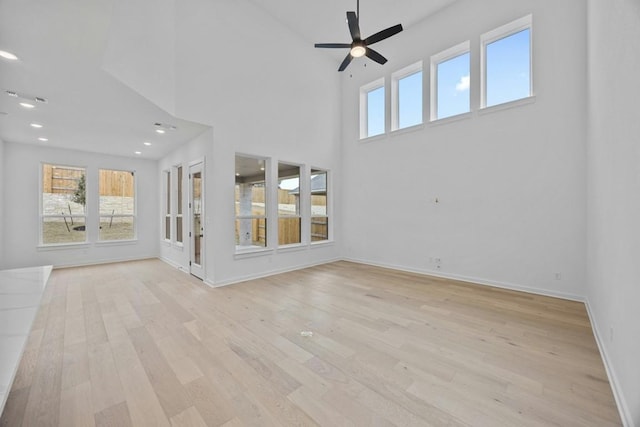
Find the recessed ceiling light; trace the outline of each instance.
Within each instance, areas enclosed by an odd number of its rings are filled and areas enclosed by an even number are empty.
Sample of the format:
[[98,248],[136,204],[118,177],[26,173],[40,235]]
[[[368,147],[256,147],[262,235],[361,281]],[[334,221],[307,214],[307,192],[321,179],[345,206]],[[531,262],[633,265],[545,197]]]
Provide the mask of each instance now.
[[143,144],[146,146],[150,146],[153,144],[150,142],[144,142]]
[[34,105],[26,102],[20,102],[19,105],[27,109],[31,109],[35,107]]
[[39,137],[38,140],[43,142],[47,142],[48,140],[48,138],[43,137]]
[[156,129],[156,132],[160,134],[164,134],[165,132],[165,130],[161,129]]
[[240,173],[236,173],[235,175],[239,177],[240,175]]
[[137,155],[141,155],[143,153],[140,151],[135,151],[136,156]]
[[0,57],[2,57],[9,60],[17,60],[18,58],[15,54],[6,51],[0,50]]
[[8,90],[6,90],[7,95],[13,97],[18,97],[18,94],[16,92]]
[[42,128],[43,126],[43,125],[36,123],[31,123],[30,126],[34,128]]

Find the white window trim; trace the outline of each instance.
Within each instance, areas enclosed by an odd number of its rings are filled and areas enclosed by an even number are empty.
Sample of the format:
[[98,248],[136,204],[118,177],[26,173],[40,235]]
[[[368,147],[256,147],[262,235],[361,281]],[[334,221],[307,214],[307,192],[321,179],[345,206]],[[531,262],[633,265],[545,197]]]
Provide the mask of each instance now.
[[[310,168],[310,172],[308,176],[308,184],[307,201],[309,208],[309,215],[308,219],[309,231],[309,245],[313,246],[325,244],[333,242],[334,235],[333,232],[333,204],[332,200],[333,194],[333,190],[332,181],[333,183],[332,170],[325,168],[312,166]],[[327,218],[328,223],[327,234],[327,239],[318,241],[313,241],[311,236],[312,220],[315,217],[322,217],[319,215],[313,215],[312,210],[312,200],[311,177],[314,171],[326,173],[326,189],[327,193],[326,202],[326,215],[321,216]]]
[[106,171],[127,172],[132,174],[134,179],[133,186],[134,201],[133,208],[133,214],[103,215],[100,212],[100,184],[98,181],[97,202],[98,208],[97,212],[98,224],[98,228],[100,225],[100,219],[104,217],[123,218],[133,218],[134,230],[133,239],[122,239],[104,240],[100,239],[100,234],[99,229],[96,243],[105,244],[103,243],[112,244],[131,242],[137,241],[138,222],[137,217],[138,187],[137,189],[138,183],[137,174],[135,170],[111,168],[98,168],[98,177],[101,171]]
[[[44,161],[40,163],[39,174],[39,209],[38,218],[39,216],[38,240],[37,249],[54,249],[58,248],[63,249],[67,249],[75,246],[80,247],[89,245],[89,231],[87,207],[88,191],[87,192],[88,166],[74,166]],[[43,169],[44,165],[50,165],[56,167],[65,167],[75,169],[80,169],[84,170],[85,178],[85,210],[84,215],[69,215],[69,217],[75,217],[84,218],[85,230],[85,240],[82,242],[56,243],[43,243],[43,226],[44,218],[62,218],[68,215],[44,215],[43,211],[44,207],[43,204]]]
[[367,96],[369,92],[381,88],[385,89],[385,78],[383,77],[365,85],[360,88],[360,140],[377,137],[386,133],[387,126],[386,125],[386,92],[385,95],[385,120],[384,131],[380,134],[368,136],[368,101]]
[[[276,243],[279,249],[300,247],[306,245],[306,237],[303,231],[303,224],[304,218],[302,204],[302,197],[304,194],[302,184],[304,165],[293,162],[281,161],[280,159],[277,163],[279,169],[280,164],[294,168],[298,168],[298,184],[299,192],[298,196],[299,200],[298,213],[293,215],[289,214],[281,215],[279,212],[279,200],[278,193],[280,177],[278,169],[278,175],[276,178],[276,192],[275,197],[277,220],[278,230],[277,228],[278,237]],[[298,218],[300,222],[300,241],[301,242],[281,245],[279,242],[279,220],[283,218],[286,219]]]
[[411,128],[411,127],[418,126],[424,123],[424,82],[422,82],[421,98],[422,106],[422,113],[420,122],[410,126],[406,126],[402,128],[399,126],[400,120],[399,113],[400,115],[399,102],[399,81],[414,74],[423,72],[423,61],[421,60],[391,74],[391,130],[394,131]]
[[[166,243],[170,243],[173,236],[173,222],[171,214],[171,175],[171,169],[167,169],[162,172],[163,188],[162,209],[164,212],[162,219],[161,234],[162,238],[161,240]],[[166,222],[169,218],[169,238],[167,238],[166,233]]]
[[[437,87],[438,79],[437,72],[439,64],[454,58],[470,52],[470,41],[468,40],[445,50],[437,54],[431,56],[430,61],[430,121],[433,122],[448,119],[464,114],[468,114],[471,110],[471,104],[469,107],[469,111],[455,115],[441,118],[438,118],[438,113],[437,109],[438,101],[438,94]],[[470,78],[472,73],[470,68]]]
[[[177,164],[173,167],[174,183],[174,197],[172,197],[172,213],[173,211],[172,220],[173,242],[174,246],[181,248],[184,246],[185,224],[184,216],[185,194],[184,190],[185,184],[185,167],[181,164]],[[177,224],[178,218],[182,218],[182,234],[178,237],[178,229]],[[180,206],[178,195],[180,191],[182,195],[182,206]],[[178,171],[180,168],[182,172],[182,182],[179,181],[179,176]],[[183,213],[178,213],[180,209]],[[181,240],[177,240],[180,236]]]
[[[265,175],[264,186],[265,208],[265,215],[247,215],[243,216],[234,214],[234,222],[239,219],[264,219],[266,227],[266,238],[265,247],[257,248],[238,249],[238,245],[235,245],[235,255],[258,254],[263,254],[269,252],[273,252],[274,248],[273,239],[271,229],[277,231],[277,200],[275,208],[273,207],[271,189],[277,186],[277,172],[275,179],[271,170],[273,164],[277,165],[277,162],[272,162],[271,158],[262,156],[242,153],[237,152],[234,157],[243,157],[255,159],[263,162]],[[275,239],[277,248],[277,233]],[[272,215],[275,210],[276,215]]]
[[510,102],[518,101],[522,99],[526,99],[534,96],[534,82],[533,66],[534,62],[533,53],[533,32],[532,13],[523,17],[513,21],[481,35],[480,39],[481,43],[481,102],[480,109],[495,107],[497,105],[487,106],[486,102],[487,98],[486,75],[486,49],[488,45],[496,41],[510,36],[524,30],[529,29],[529,64],[530,68],[529,73],[529,96],[515,100],[509,101]]

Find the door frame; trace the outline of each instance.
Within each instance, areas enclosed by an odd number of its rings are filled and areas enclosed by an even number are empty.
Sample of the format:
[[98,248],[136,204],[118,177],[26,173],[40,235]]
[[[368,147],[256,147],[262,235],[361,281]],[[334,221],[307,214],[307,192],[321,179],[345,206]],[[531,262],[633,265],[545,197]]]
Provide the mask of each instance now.
[[[204,281],[206,276],[206,232],[207,234],[206,219],[205,188],[206,183],[205,178],[205,158],[201,158],[188,163],[188,202],[189,224],[189,273],[194,276]],[[200,239],[200,264],[194,264],[195,250],[195,239],[193,235],[193,191],[192,168],[199,166],[201,174],[201,212],[200,223],[202,231],[202,236]]]

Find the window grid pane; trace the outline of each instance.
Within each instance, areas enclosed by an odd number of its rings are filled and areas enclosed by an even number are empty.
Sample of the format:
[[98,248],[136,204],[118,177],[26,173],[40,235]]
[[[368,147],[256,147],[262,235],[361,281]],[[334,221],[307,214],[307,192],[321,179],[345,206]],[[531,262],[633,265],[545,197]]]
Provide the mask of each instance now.
[[416,125],[421,124],[423,120],[423,88],[422,84],[423,78],[422,71],[419,71],[398,80],[398,128],[400,129]]
[[283,163],[278,163],[278,170],[278,244],[283,245],[298,244],[302,242],[301,235],[300,196],[300,167]]
[[318,170],[311,170],[311,207],[310,226],[311,242],[323,241],[329,239],[329,235],[328,200],[328,180],[326,171]]
[[99,172],[99,211],[100,215],[99,224],[99,240],[103,241],[124,240],[131,240],[135,238],[135,177],[133,172],[129,171],[105,170],[100,169]]
[[86,172],[84,168],[43,164],[42,175],[42,208],[41,243],[46,244],[84,243],[87,239],[86,230],[86,218],[85,209],[87,200],[86,193]]
[[367,137],[379,135],[385,133],[385,97],[384,86],[368,91],[367,94]]
[[267,247],[267,210],[266,179],[267,161],[262,159],[236,155],[235,190],[235,211],[236,215],[235,228],[235,236],[236,250],[240,251]]
[[486,106],[492,106],[524,98],[531,96],[530,65],[530,29],[528,28],[502,38],[486,45]]
[[436,92],[437,105],[436,109],[437,113],[436,118],[440,119],[466,113],[470,111],[470,54],[467,52],[441,62],[437,64],[437,85]]

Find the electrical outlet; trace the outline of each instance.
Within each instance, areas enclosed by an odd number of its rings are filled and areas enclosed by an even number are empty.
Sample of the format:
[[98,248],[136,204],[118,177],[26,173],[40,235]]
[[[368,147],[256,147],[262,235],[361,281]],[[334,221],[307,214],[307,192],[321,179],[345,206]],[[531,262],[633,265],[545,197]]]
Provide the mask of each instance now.
[[561,280],[562,278],[562,276],[560,272],[556,272],[555,275],[555,280]]
[[436,269],[441,269],[441,258],[436,258],[438,257],[434,258],[434,262],[436,267]]

